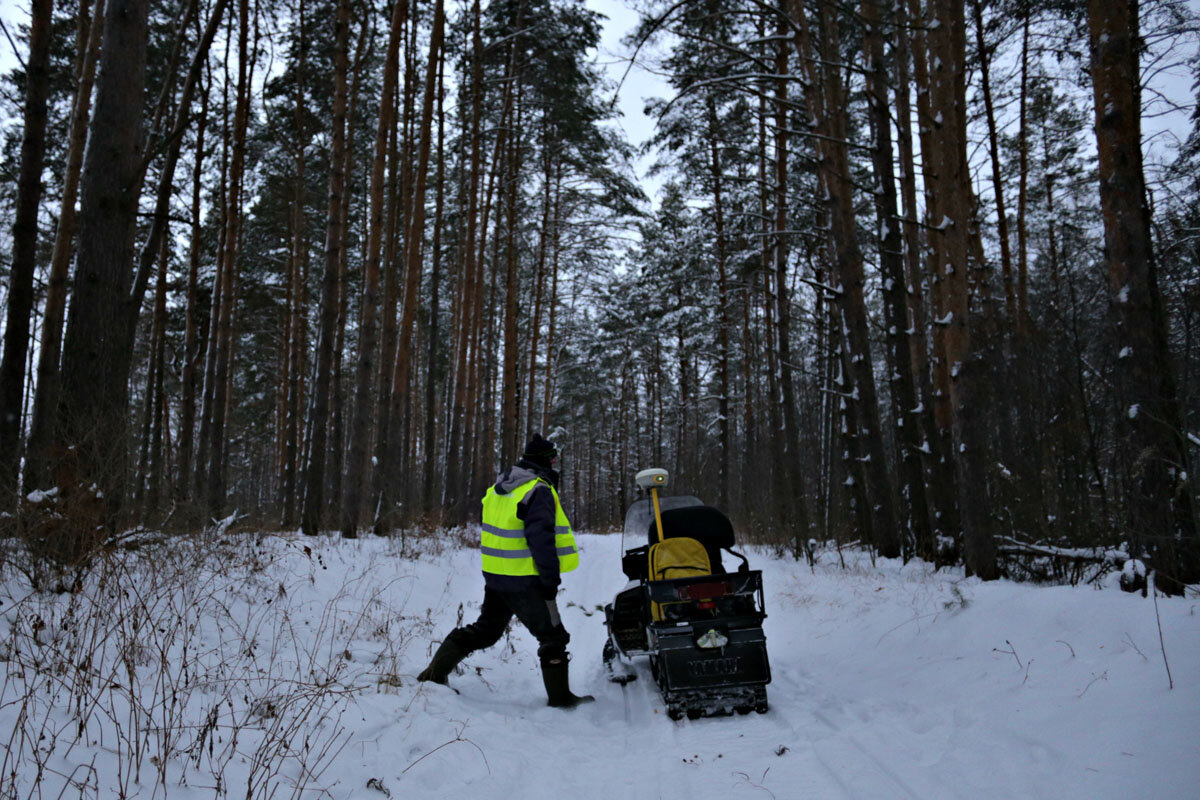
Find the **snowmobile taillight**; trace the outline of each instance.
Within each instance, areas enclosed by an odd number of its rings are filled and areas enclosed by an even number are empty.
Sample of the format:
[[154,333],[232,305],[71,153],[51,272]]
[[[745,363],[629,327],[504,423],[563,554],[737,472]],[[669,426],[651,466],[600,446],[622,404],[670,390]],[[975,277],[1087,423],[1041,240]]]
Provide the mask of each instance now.
[[677,597],[682,600],[691,600],[710,601],[715,598],[725,596],[733,591],[733,584],[727,581],[699,583],[680,586],[676,588]]

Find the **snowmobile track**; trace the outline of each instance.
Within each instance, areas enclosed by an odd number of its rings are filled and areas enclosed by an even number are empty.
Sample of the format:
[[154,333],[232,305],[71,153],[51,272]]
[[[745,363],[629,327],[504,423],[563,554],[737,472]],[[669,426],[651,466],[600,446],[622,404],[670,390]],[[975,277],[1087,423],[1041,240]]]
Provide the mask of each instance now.
[[914,790],[888,765],[852,734],[847,733],[819,709],[808,710],[810,716],[836,736],[821,738],[813,734],[811,725],[799,727],[775,705],[765,717],[778,727],[790,733],[798,741],[806,741],[811,754],[849,799],[877,796],[878,787],[868,790],[857,790],[844,780],[845,769],[836,767],[831,761],[848,760],[862,764],[864,772],[877,774],[895,789],[887,793],[893,797],[907,797],[913,800],[921,800],[922,795]]

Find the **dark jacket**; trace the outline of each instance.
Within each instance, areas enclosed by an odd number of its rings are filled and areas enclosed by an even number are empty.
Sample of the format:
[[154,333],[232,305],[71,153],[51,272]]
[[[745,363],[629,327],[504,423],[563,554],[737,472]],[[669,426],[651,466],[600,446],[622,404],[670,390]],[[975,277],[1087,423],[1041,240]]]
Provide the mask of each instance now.
[[[511,576],[483,572],[487,588],[500,591],[536,591],[547,599],[554,598],[560,583],[559,559],[555,542],[556,512],[554,497],[549,487],[540,484],[525,495],[518,506],[517,517],[523,521],[526,540],[539,575],[533,576]],[[524,459],[498,477],[494,487],[497,494],[504,495],[536,478],[541,478],[557,488],[559,474],[554,470]]]

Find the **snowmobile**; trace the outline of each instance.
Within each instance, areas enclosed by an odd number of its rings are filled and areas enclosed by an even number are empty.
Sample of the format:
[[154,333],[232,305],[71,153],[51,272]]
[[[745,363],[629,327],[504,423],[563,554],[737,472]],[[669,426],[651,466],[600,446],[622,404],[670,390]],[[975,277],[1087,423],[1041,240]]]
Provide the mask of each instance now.
[[[636,473],[636,484],[650,494],[628,508],[622,536],[622,570],[629,582],[604,609],[608,636],[602,655],[611,679],[623,686],[637,677],[635,658],[648,656],[650,672],[659,687],[670,718],[674,719],[768,711],[766,688],[771,679],[762,621],[766,618],[761,571],[751,570],[747,558],[733,549],[735,539],[732,524],[723,513],[692,496],[658,497],[668,480],[667,470],[652,468]],[[734,570],[727,572],[722,561],[722,551],[741,560]]]

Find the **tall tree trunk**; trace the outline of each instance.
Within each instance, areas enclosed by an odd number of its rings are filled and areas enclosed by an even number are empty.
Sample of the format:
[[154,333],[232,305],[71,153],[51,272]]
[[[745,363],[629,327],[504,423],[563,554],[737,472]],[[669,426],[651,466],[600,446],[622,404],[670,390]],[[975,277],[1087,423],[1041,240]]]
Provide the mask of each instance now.
[[225,209],[230,172],[233,131],[230,98],[230,60],[235,49],[233,42],[233,26],[232,21],[225,33],[222,64],[221,149],[220,179],[216,192],[218,227],[216,241],[216,266],[211,293],[210,307],[205,334],[205,363],[195,480],[197,503],[207,504],[207,482],[212,428],[215,416],[217,345],[219,322],[223,299],[222,287],[224,266],[223,249],[229,216]]
[[953,457],[963,533],[964,557],[968,571],[986,580],[998,577],[989,495],[982,404],[976,384],[985,373],[977,351],[972,350],[969,316],[968,256],[969,214],[973,207],[969,172],[962,135],[966,127],[959,115],[965,115],[965,22],[963,5],[952,0],[932,0],[929,17],[940,22],[927,34],[931,59],[929,98],[933,112],[930,161],[936,176],[930,196],[936,199],[932,218],[940,220],[931,236],[931,247],[939,253],[937,261],[942,270],[944,316],[936,322],[944,331],[941,357],[949,375],[949,397],[952,416]]
[[193,454],[196,404],[196,375],[198,362],[203,352],[199,342],[199,304],[198,289],[202,242],[201,213],[201,196],[203,177],[205,134],[208,111],[208,87],[201,92],[200,118],[197,122],[196,141],[192,177],[191,236],[186,294],[184,352],[182,370],[181,417],[179,431],[179,459],[175,493],[177,500],[185,502],[191,498],[191,474],[193,466]]
[[[460,491],[456,498],[455,519],[466,520],[469,500],[476,496],[475,487],[488,478],[481,477],[485,461],[482,453],[487,452],[486,465],[490,470],[492,455],[492,419],[489,413],[486,420],[482,404],[488,399],[485,387],[494,354],[489,348],[497,337],[483,338],[483,332],[493,330],[494,304],[497,271],[494,267],[498,259],[495,253],[489,271],[486,259],[489,220],[506,148],[508,117],[505,112],[495,142],[479,224],[478,246],[474,257],[475,271],[468,289],[472,297],[470,304],[472,312],[468,342],[466,398],[465,403],[467,418],[464,429],[463,460],[467,467]],[[510,83],[505,89],[504,109],[510,108],[507,95],[511,88]],[[485,273],[490,273],[490,285],[485,289]],[[499,235],[493,235],[491,243],[499,243]],[[485,315],[485,297],[488,302]]]
[[1139,10],[1137,1],[1114,2],[1088,1],[1088,19],[1101,199],[1110,292],[1110,314],[1114,324],[1115,381],[1120,411],[1117,424],[1118,446],[1126,485],[1127,531],[1132,556],[1148,556],[1160,579],[1156,585],[1165,592],[1183,594],[1185,585],[1200,581],[1200,544],[1188,478],[1188,459],[1168,345],[1166,315],[1157,277],[1143,169],[1140,131]]
[[[330,420],[330,444],[318,449],[315,439],[319,434],[324,442],[324,432],[319,425],[311,425],[315,433],[308,463],[316,474],[308,479],[320,485],[323,473],[330,475],[327,488],[322,484],[312,508],[313,521],[304,523],[306,532],[315,533],[323,510],[319,501],[328,487],[329,502],[326,518],[340,521],[343,492],[343,465],[346,454],[345,441],[345,394],[342,380],[349,297],[349,251],[344,239],[349,217],[351,193],[350,182],[353,171],[355,128],[344,123],[346,119],[356,119],[361,86],[368,46],[369,19],[365,13],[361,19],[353,69],[354,73],[347,108],[344,85],[347,66],[343,60],[342,73],[343,87],[341,109],[342,122],[334,124],[334,139],[341,131],[343,142],[342,175],[337,188],[341,195],[338,214],[338,251],[336,270],[336,318],[334,324],[331,385],[326,389],[330,412],[328,417],[317,416],[316,397],[310,412],[314,420]],[[322,449],[329,451],[330,470],[326,473],[324,464],[317,460]],[[341,45],[343,55],[334,57],[346,59],[346,45]],[[306,493],[305,501],[306,515],[310,502]],[[335,187],[331,170],[331,194]],[[327,236],[327,249],[334,240]],[[329,279],[327,274],[323,281],[327,287]],[[349,8],[345,12],[348,26]],[[333,263],[327,255],[327,266]],[[343,9],[339,2],[339,15]]]
[[561,161],[557,165],[555,181],[555,195],[552,221],[551,244],[551,278],[548,327],[545,347],[546,355],[544,383],[544,392],[540,425],[541,430],[545,431],[549,430],[554,392],[556,349],[556,330],[558,297],[559,261],[561,250],[561,228],[560,224],[562,209],[562,181],[563,167]]
[[140,520],[145,522],[147,481],[149,465],[151,430],[155,397],[157,360],[153,357],[157,349],[157,327],[152,327],[143,396],[142,421],[138,438],[139,446],[135,478],[131,493],[132,504]]
[[342,536],[349,538],[356,537],[361,506],[363,482],[367,466],[371,400],[371,379],[376,357],[381,249],[384,225],[384,172],[390,131],[393,123],[399,52],[408,6],[406,0],[397,0],[393,4],[373,162],[370,180],[370,213],[358,358],[356,369],[354,406],[351,421],[349,458],[346,468],[341,525]]
[[864,43],[868,59],[867,86],[874,139],[872,153],[876,215],[879,232],[879,249],[889,356],[891,411],[898,429],[896,436],[905,503],[906,525],[910,539],[904,547],[914,546],[925,556],[934,550],[934,542],[926,499],[921,455],[922,437],[914,413],[918,403],[910,351],[902,245],[898,220],[898,205],[893,158],[887,76],[882,27],[886,12],[881,0],[867,0],[862,5],[862,15],[866,25]]
[[[786,500],[790,495],[785,484],[784,449],[781,432],[778,374],[773,316],[772,274],[773,270],[772,251],[774,219],[771,213],[770,202],[773,191],[769,178],[771,163],[768,154],[768,97],[773,90],[781,100],[786,99],[786,83],[764,79],[757,109],[757,146],[759,185],[760,247],[758,255],[762,286],[762,326],[768,387],[765,403],[768,429],[765,437],[770,453],[769,466],[762,477],[770,477],[771,492],[766,495],[762,510],[768,518],[780,516],[777,511],[785,507]],[[776,45],[776,71],[785,70],[788,54],[788,44],[784,42]],[[747,452],[743,470],[747,475],[755,475],[754,468],[758,462],[753,453]],[[756,487],[755,497],[746,499],[747,506],[763,497],[762,487]],[[759,35],[765,35],[765,27]]]
[[536,381],[537,377],[537,362],[544,295],[546,287],[546,266],[551,230],[553,163],[551,152],[556,146],[553,142],[550,124],[543,122],[542,223],[540,227],[535,281],[533,310],[530,319],[530,331],[528,380],[526,396],[525,430],[528,434],[534,431]]
[[241,222],[241,193],[244,170],[250,97],[250,52],[248,44],[251,19],[248,0],[239,0],[238,71],[232,148],[225,213],[226,220],[221,260],[221,297],[215,337],[211,345],[217,349],[214,377],[214,396],[210,434],[206,497],[209,513],[217,517],[223,512],[226,498],[225,471],[225,429],[229,404],[233,362],[233,314],[235,302],[234,277],[237,267]]
[[307,217],[305,210],[305,147],[308,133],[304,130],[305,20],[304,0],[300,0],[297,7],[299,35],[298,58],[296,68],[293,122],[296,129],[295,182],[292,216],[292,243],[290,257],[289,291],[291,304],[286,312],[287,379],[283,425],[284,433],[284,465],[282,477],[282,526],[285,530],[294,527],[297,510],[297,476],[301,431],[301,396],[304,374],[304,330],[306,323],[306,310],[304,300],[304,262],[307,251],[306,239]]
[[1020,63],[1019,115],[1018,124],[1019,179],[1017,225],[1018,252],[1017,263],[1017,311],[1016,330],[1022,334],[1027,330],[1028,312],[1028,255],[1027,232],[1028,168],[1029,137],[1027,116],[1028,96],[1028,74],[1030,23],[1030,10],[1025,10],[1022,21],[1022,38]]
[[[936,534],[957,529],[952,475],[945,479],[939,476],[947,473],[946,464],[936,458],[938,436],[933,417],[933,394],[929,368],[924,295],[924,272],[921,256],[921,230],[918,219],[916,168],[911,118],[912,108],[909,75],[909,58],[912,53],[907,27],[906,7],[901,4],[896,7],[898,18],[896,28],[896,96],[901,190],[905,218],[903,230],[905,253],[906,314],[909,355],[917,405],[908,418],[919,438],[916,448],[921,458],[932,527],[930,540],[917,540],[918,555],[931,563],[938,557]],[[924,75],[924,46],[920,53],[921,74]]]
[[[421,285],[422,246],[425,223],[425,201],[433,128],[432,122],[438,65],[444,32],[444,0],[436,0],[427,67],[425,76],[420,128],[421,134],[413,192],[409,205],[410,212],[404,253],[406,261],[404,302],[401,315],[395,374],[392,389],[393,397],[400,400],[399,412],[394,419],[400,425],[399,436],[393,436],[389,462],[397,466],[408,450],[410,405],[409,380],[411,369],[417,296]],[[401,490],[400,497],[407,502],[410,492]]]
[[[517,324],[519,291],[517,234],[518,224],[518,200],[523,147],[519,136],[511,136],[509,144],[505,186],[505,292],[503,334],[504,347],[500,461],[506,465],[515,462],[519,452],[517,423],[519,384],[518,368],[523,362],[520,353],[520,338]],[[521,130],[522,86],[518,85],[515,111],[516,131]],[[514,69],[508,74],[518,81],[518,70]],[[516,61],[516,44],[512,61]]]
[[134,183],[142,157],[140,127],[129,121],[141,119],[146,60],[148,0],[110,0],[106,13],[95,106],[82,175],[77,264],[64,343],[61,394],[56,439],[63,447],[74,447],[82,485],[95,483],[104,494],[110,525],[115,521],[125,496],[126,445],[125,439],[128,399],[124,329],[127,312],[139,187]]
[[441,304],[442,241],[444,216],[446,163],[445,154],[444,75],[446,59],[443,47],[438,59],[437,100],[438,136],[435,212],[432,248],[430,307],[427,326],[428,334],[427,369],[425,393],[424,464],[422,494],[422,510],[428,516],[436,506],[434,495],[434,474],[438,466],[438,449],[436,445],[437,421],[436,392],[442,381],[438,360]]
[[163,468],[165,459],[164,448],[166,344],[167,306],[167,276],[169,257],[169,236],[164,236],[161,241],[158,274],[154,305],[153,342],[152,358],[154,381],[153,389],[147,399],[152,420],[149,447],[150,454],[143,517],[160,508],[161,491],[166,475]]
[[34,303],[33,283],[36,266],[38,227],[37,216],[42,193],[42,182],[49,87],[49,61],[52,0],[32,0],[24,107],[24,124],[13,233],[13,253],[3,354],[0,364],[0,509],[9,508],[17,490],[22,436],[22,416],[31,321]]
[[443,505],[455,504],[454,521],[461,521],[466,491],[462,466],[467,462],[464,429],[469,406],[467,400],[471,367],[467,359],[476,309],[473,304],[476,266],[476,239],[482,147],[482,102],[483,96],[481,20],[480,1],[474,0],[472,8],[472,40],[470,94],[470,162],[465,190],[467,197],[464,244],[460,248],[458,293],[461,321],[456,338],[454,353],[452,404],[448,425],[446,459],[446,485]]
[[[42,335],[38,356],[37,377],[31,427],[25,455],[24,485],[28,490],[49,484],[46,466],[58,404],[60,381],[59,366],[66,309],[67,288],[76,224],[76,205],[90,113],[92,91],[104,25],[104,0],[96,0],[86,36],[86,52],[82,54],[68,138],[68,148],[58,223],[52,252],[42,324]],[[80,25],[84,24],[84,16],[81,12]]]
[[399,397],[395,395],[394,378],[397,360],[398,326],[397,312],[400,302],[402,259],[400,237],[407,225],[411,173],[411,144],[408,138],[412,128],[409,118],[411,111],[410,99],[413,71],[410,54],[405,53],[406,71],[403,101],[397,91],[393,125],[389,133],[388,176],[385,192],[388,206],[384,232],[383,279],[383,295],[378,369],[375,383],[374,452],[370,498],[373,505],[372,515],[376,533],[382,534],[385,524],[382,517],[394,502],[390,492],[390,478],[395,470],[391,461],[393,453],[392,440],[399,428]]
[[[789,498],[798,540],[807,541],[811,532],[801,461],[799,425],[791,349],[791,303],[788,282],[788,201],[787,178],[788,140],[788,83],[787,78],[788,42],[784,39],[779,42],[776,58],[776,73],[779,77],[776,82],[775,179],[775,210],[774,251],[775,293],[778,333],[778,360],[783,409],[783,440],[786,489]],[[792,0],[792,13],[800,12],[799,0]],[[779,25],[780,36],[784,33],[784,23],[781,17]]]
[[990,65],[994,49],[987,46],[984,35],[983,0],[974,0],[972,4],[975,28],[976,47],[981,71],[981,86],[985,107],[991,167],[991,175],[996,206],[999,244],[1000,242],[1001,263],[1007,320],[1010,329],[1016,324],[1017,308],[1007,214],[1001,172],[1001,158],[990,76]]
[[[915,277],[922,274],[928,278],[931,320],[944,318],[943,286],[940,263],[941,250],[928,244],[940,219],[934,216],[937,199],[932,188],[937,180],[932,137],[935,117],[930,100],[929,51],[924,27],[913,23],[922,17],[920,0],[908,0],[908,21],[912,32],[911,45],[913,76],[918,87],[916,105],[925,200],[926,248],[926,269],[909,277],[911,283],[909,301],[915,330],[925,331],[924,300],[922,282]],[[953,468],[949,374],[943,354],[944,325],[932,324],[932,364],[928,364],[924,350],[914,354],[924,393],[929,400],[927,416],[923,417],[928,431],[926,438],[930,450],[929,469],[935,524],[939,533],[957,542],[961,536],[956,480]],[[905,26],[901,24],[899,35],[905,38]]]
[[721,508],[728,509],[730,494],[730,434],[729,405],[730,383],[729,354],[729,333],[730,323],[726,255],[727,246],[722,191],[722,178],[723,170],[718,143],[718,122],[716,118],[715,104],[711,97],[708,104],[709,121],[709,168],[712,181],[713,217],[714,221],[719,312],[717,339],[718,405],[718,503]]
[[[894,519],[894,504],[880,424],[864,294],[865,278],[861,251],[857,243],[852,181],[846,144],[846,104],[840,68],[835,66],[840,59],[840,34],[836,9],[818,10],[822,42],[827,51],[823,53],[824,112],[819,119],[817,149],[820,156],[822,181],[827,192],[835,263],[839,283],[842,324],[842,346],[847,349],[846,367],[853,382],[854,437],[860,441],[858,459],[868,507],[862,510],[869,529],[865,532],[884,557],[900,557],[900,538]],[[804,31],[807,25],[799,3],[793,2],[793,16],[800,24],[800,36],[796,43],[802,59],[805,55]],[[810,80],[815,81],[815,70],[810,70]]]

